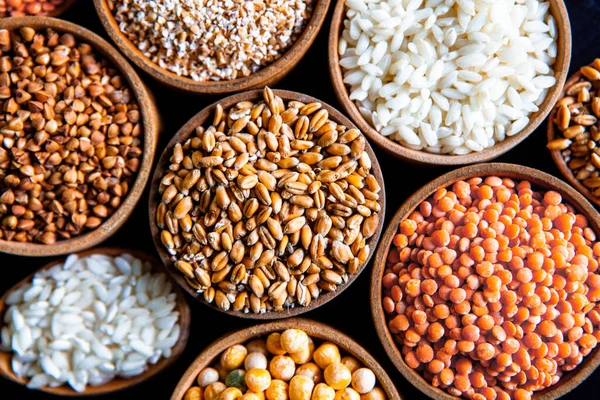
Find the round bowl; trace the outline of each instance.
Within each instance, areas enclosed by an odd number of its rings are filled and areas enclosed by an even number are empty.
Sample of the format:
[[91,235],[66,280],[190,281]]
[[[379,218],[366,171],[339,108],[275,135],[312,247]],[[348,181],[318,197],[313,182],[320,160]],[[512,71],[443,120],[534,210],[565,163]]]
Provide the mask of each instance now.
[[[567,163],[562,155],[560,150],[549,150],[553,160],[565,179],[591,202],[597,206],[600,206],[600,198],[596,196],[585,186],[577,179],[572,170],[568,167]],[[560,133],[555,126],[554,121],[556,110],[553,110],[548,120],[547,127],[547,138],[548,142],[559,137]],[[558,100],[559,100],[566,96],[568,89],[582,78],[582,73],[578,70],[566,82]]]
[[[366,241],[372,250],[367,260],[345,284],[338,285],[334,292],[323,292],[306,307],[297,306],[283,311],[273,311],[257,314],[231,310],[225,312],[213,303],[209,304],[204,300],[203,296],[190,287],[184,277],[175,267],[161,241],[160,232],[156,224],[156,209],[159,202],[158,190],[161,179],[168,165],[175,144],[182,143],[187,140],[197,127],[211,121],[218,103],[226,110],[241,101],[262,99],[263,90],[254,90],[230,96],[207,107],[190,119],[173,137],[166,147],[159,160],[151,182],[149,205],[149,217],[151,232],[157,251],[168,271],[184,290],[198,300],[214,309],[243,318],[258,319],[276,319],[289,317],[301,314],[316,308],[329,301],[341,293],[359,276],[371,259],[383,228],[383,218],[380,219],[380,223],[374,235]],[[372,173],[381,187],[379,202],[381,206],[380,216],[385,216],[385,192],[382,173],[379,163],[375,154],[367,141],[365,149],[372,161]],[[292,91],[273,90],[274,95],[281,97],[285,101],[297,100],[306,103],[320,101],[312,97]],[[323,108],[328,111],[330,119],[349,127],[355,127],[352,123],[338,111],[322,101]]]
[[255,89],[274,84],[280,80],[286,75],[297,65],[317,37],[328,11],[330,0],[315,0],[312,14],[302,33],[296,41],[280,58],[249,76],[233,80],[213,81],[196,81],[188,77],[180,76],[161,67],[147,58],[120,30],[108,6],[108,0],[94,0],[97,13],[107,33],[119,49],[138,67],[158,81],[168,86],[185,92],[201,94],[222,94],[233,93],[250,89]]
[[[180,336],[172,351],[171,357],[161,359],[155,364],[150,366],[143,374],[127,379],[117,378],[103,385],[97,386],[87,386],[84,392],[78,393],[69,386],[65,385],[56,388],[42,387],[36,390],[61,396],[80,396],[103,395],[131,387],[151,378],[174,363],[184,351],[189,337],[191,313],[184,294],[174,283],[173,289],[177,296],[177,305],[176,309],[180,315],[179,323],[181,328]],[[77,253],[78,256],[87,256],[93,254],[100,254],[112,256],[117,256],[124,253],[130,254],[141,260],[150,262],[155,270],[161,270],[160,262],[141,251],[136,250],[113,248],[96,248]],[[12,352],[0,352],[0,376],[22,385],[26,385],[28,380],[16,376],[12,370],[11,364]],[[27,277],[7,291],[0,299],[0,328],[3,324],[3,316],[6,306],[5,301],[12,290],[32,280],[34,273]],[[50,262],[35,272],[51,268],[59,262],[63,262],[65,258]]]
[[567,75],[571,56],[571,29],[567,11],[563,0],[550,0],[550,10],[556,21],[558,32],[558,51],[556,60],[554,64],[556,83],[549,91],[545,99],[537,112],[530,115],[530,122],[522,131],[480,152],[474,152],[464,155],[448,155],[436,154],[410,149],[380,134],[361,114],[353,100],[350,100],[348,91],[343,80],[342,70],[339,64],[338,44],[343,28],[343,22],[346,17],[344,0],[340,0],[335,7],[331,25],[328,48],[329,56],[329,70],[335,93],[343,108],[350,117],[366,136],[382,149],[397,158],[412,163],[434,165],[460,165],[484,162],[491,160],[505,153],[517,145],[530,135],[542,122],[550,112],[559,97]]
[[174,390],[171,400],[182,400],[186,392],[194,383],[199,372],[208,367],[216,360],[225,349],[237,344],[243,344],[251,340],[267,336],[271,333],[278,332],[291,328],[304,330],[311,337],[335,343],[342,350],[357,358],[364,366],[371,369],[375,374],[378,384],[385,392],[389,400],[403,400],[394,385],[394,384],[385,371],[371,355],[368,351],[350,337],[338,330],[325,324],[307,319],[296,318],[266,323],[246,328],[224,336],[209,345],[193,362],[184,374]]
[[135,71],[121,54],[101,37],[81,26],[62,20],[46,17],[14,17],[0,20],[0,29],[14,30],[25,26],[37,29],[51,28],[59,32],[67,32],[88,43],[97,51],[106,57],[121,73],[129,85],[139,105],[142,118],[143,130],[143,156],[137,176],[130,189],[129,193],[118,209],[96,229],[67,240],[58,241],[51,245],[0,240],[0,252],[31,256],[49,256],[65,254],[80,251],[96,245],[112,236],[124,223],[133,211],[142,194],[149,177],[160,129],[160,122],[158,112],[152,96]]
[[[64,13],[74,5],[77,1],[78,0],[64,0],[59,6],[54,8],[55,9],[48,13],[43,15],[43,16],[50,17],[58,17]],[[9,16],[5,17],[3,18],[9,18]]]
[[[457,181],[472,177],[492,175],[511,178],[517,180],[527,180],[537,187],[546,190],[555,190],[561,194],[565,203],[569,203],[579,212],[586,216],[590,225],[596,232],[600,232],[600,216],[593,207],[583,196],[570,186],[556,177],[535,169],[519,165],[502,163],[488,163],[463,167],[447,173],[428,183],[407,199],[395,214],[388,226],[378,248],[373,267],[371,286],[371,308],[373,320],[378,336],[388,355],[396,367],[407,380],[430,398],[438,400],[456,400],[456,397],[439,388],[433,386],[425,380],[419,371],[414,370],[406,365],[400,350],[387,327],[386,316],[382,306],[382,280],[391,244],[400,223],[404,219],[424,201],[441,188],[445,188]],[[600,363],[600,346],[597,346],[573,372],[565,373],[558,383],[542,391],[534,392],[533,399],[538,400],[549,400],[558,398],[569,392],[588,377]]]

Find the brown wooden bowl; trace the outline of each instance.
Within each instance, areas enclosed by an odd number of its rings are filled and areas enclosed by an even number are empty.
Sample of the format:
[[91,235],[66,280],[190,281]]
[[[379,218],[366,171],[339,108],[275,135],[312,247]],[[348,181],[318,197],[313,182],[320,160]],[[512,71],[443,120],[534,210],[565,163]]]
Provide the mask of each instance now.
[[49,256],[65,254],[75,252],[89,248],[107,239],[119,229],[131,214],[142,194],[149,177],[160,129],[160,120],[152,95],[140,79],[135,71],[118,51],[102,38],[89,30],[78,25],[62,20],[46,17],[14,17],[0,20],[0,29],[14,30],[25,26],[37,29],[51,28],[59,32],[67,32],[88,43],[97,51],[106,57],[120,71],[127,81],[139,104],[143,127],[143,158],[136,178],[130,189],[129,193],[118,209],[96,229],[67,240],[58,241],[51,245],[0,240],[0,252],[31,256]]
[[[600,206],[600,198],[595,196],[594,194],[577,179],[573,172],[568,166],[560,150],[549,150],[552,157],[557,167],[568,182],[580,192],[590,201],[597,206]],[[561,136],[555,126],[554,121],[556,110],[553,110],[549,118],[547,126],[547,138],[548,142]],[[566,96],[566,92],[571,86],[579,81],[583,77],[580,71],[576,71],[566,82],[558,100],[559,100]]]
[[[576,210],[587,217],[590,225],[596,232],[600,232],[600,216],[589,202],[579,193],[566,183],[555,177],[544,172],[531,168],[513,164],[497,163],[486,163],[460,168],[445,174],[425,185],[412,195],[398,210],[392,219],[381,241],[374,261],[371,286],[371,307],[373,319],[379,338],[392,362],[407,380],[430,398],[438,400],[456,400],[456,397],[439,388],[433,386],[425,380],[419,371],[414,370],[407,366],[402,355],[387,326],[386,315],[382,306],[382,280],[391,244],[401,222],[425,200],[441,188],[445,188],[457,181],[479,176],[488,176],[492,175],[511,178],[517,180],[529,180],[535,187],[546,190],[555,190],[561,194],[565,203],[572,205]],[[542,391],[534,392],[533,399],[538,400],[547,400],[556,399],[569,392],[588,377],[600,363],[600,345],[592,353],[585,358],[575,371],[564,374],[559,383]]]
[[403,400],[394,385],[394,384],[385,371],[369,353],[366,349],[344,333],[328,325],[312,320],[300,318],[294,318],[285,320],[270,322],[246,328],[224,336],[209,345],[193,362],[182,377],[171,396],[171,400],[179,400],[183,399],[186,391],[194,384],[199,373],[205,368],[210,366],[219,359],[221,353],[228,348],[237,344],[243,344],[254,339],[267,337],[270,333],[283,331],[290,328],[304,330],[310,337],[334,343],[343,351],[357,358],[365,367],[369,368],[374,372],[377,379],[377,383],[385,392],[389,400]]
[[445,155],[410,149],[380,134],[361,114],[354,102],[350,100],[348,91],[343,80],[342,70],[339,64],[338,44],[343,28],[343,22],[345,18],[345,0],[339,0],[334,10],[329,38],[328,50],[329,54],[329,71],[336,95],[344,110],[369,139],[373,141],[376,145],[395,157],[411,163],[435,165],[457,165],[470,164],[489,161],[505,153],[517,145],[532,133],[542,122],[550,112],[559,97],[567,75],[571,56],[571,30],[567,10],[563,0],[550,0],[550,10],[556,21],[558,32],[558,54],[554,65],[556,84],[549,91],[539,110],[531,115],[529,124],[519,133],[480,152],[474,152],[464,155]]
[[[86,396],[107,394],[131,387],[151,378],[174,363],[184,351],[189,337],[191,313],[184,294],[173,281],[173,289],[177,296],[177,305],[176,309],[180,315],[179,323],[181,331],[178,341],[173,348],[171,358],[162,358],[155,364],[150,366],[143,374],[127,379],[117,378],[101,386],[87,386],[84,392],[80,393],[65,385],[55,388],[43,387],[38,390],[56,395],[67,396]],[[161,270],[160,262],[141,251],[135,250],[112,248],[97,248],[77,253],[78,257],[94,254],[102,254],[112,256],[128,253],[141,260],[150,262],[155,270]],[[11,364],[12,352],[0,352],[0,376],[22,385],[26,385],[28,380],[16,376],[12,370]],[[18,287],[31,281],[35,273],[33,273],[7,291],[0,299],[0,329],[3,325],[3,316],[6,306],[5,302],[9,294]],[[36,272],[48,269],[65,260],[64,258],[49,263],[42,267]]]
[[118,48],[138,67],[158,81],[173,88],[189,93],[206,94],[223,94],[234,93],[250,89],[255,89],[274,84],[280,80],[294,68],[302,58],[316,38],[326,17],[329,6],[331,0],[315,0],[312,14],[301,35],[292,46],[285,51],[280,58],[249,76],[232,80],[212,81],[196,81],[190,78],[178,75],[159,66],[147,58],[120,30],[108,6],[107,0],[94,0],[97,13],[105,29]]
[[[323,292],[306,307],[297,306],[283,311],[272,311],[264,313],[247,313],[233,310],[223,311],[213,303],[209,304],[204,300],[203,295],[198,293],[188,284],[183,276],[175,267],[161,241],[160,230],[156,224],[156,209],[160,200],[158,193],[160,182],[169,163],[175,144],[182,143],[189,138],[196,128],[212,120],[216,106],[220,104],[225,111],[239,102],[249,100],[253,101],[262,100],[262,90],[255,90],[241,93],[227,97],[205,108],[189,120],[173,137],[166,147],[159,160],[151,182],[149,205],[149,217],[151,232],[157,251],[167,269],[177,283],[193,297],[216,310],[239,317],[253,319],[276,319],[289,317],[301,314],[314,309],[329,301],[341,293],[359,276],[371,259],[383,228],[383,217],[385,213],[385,191],[381,169],[375,154],[367,140],[365,149],[372,161],[372,173],[381,187],[380,200],[381,208],[380,217],[380,224],[375,233],[367,242],[371,247],[372,251],[368,259],[346,283],[338,286],[334,292]],[[353,123],[331,106],[312,97],[292,91],[273,90],[274,95],[281,97],[285,102],[293,100],[307,103],[319,101],[328,112],[331,120],[349,127],[354,127]]]

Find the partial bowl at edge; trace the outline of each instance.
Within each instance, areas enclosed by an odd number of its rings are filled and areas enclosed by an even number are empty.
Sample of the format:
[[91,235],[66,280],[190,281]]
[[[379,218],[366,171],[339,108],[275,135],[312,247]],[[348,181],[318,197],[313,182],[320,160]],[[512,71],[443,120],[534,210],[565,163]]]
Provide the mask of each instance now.
[[340,350],[344,351],[355,357],[366,367],[373,371],[377,379],[377,385],[383,389],[387,396],[388,400],[403,400],[395,387],[393,382],[384,370],[368,351],[350,337],[338,330],[323,323],[301,318],[289,319],[261,324],[237,331],[222,337],[211,344],[194,360],[182,377],[174,391],[171,400],[182,400],[187,390],[193,386],[199,373],[206,367],[210,367],[223,351],[236,344],[244,344],[248,341],[262,337],[266,338],[272,332],[282,332],[287,329],[291,328],[304,330],[310,337],[331,342],[339,346]]
[[30,27],[37,30],[50,28],[58,32],[70,33],[79,39],[91,45],[94,49],[107,58],[126,80],[140,108],[141,119],[143,127],[143,156],[138,173],[125,199],[112,215],[108,218],[97,228],[67,240],[60,240],[51,245],[35,243],[0,240],[0,251],[17,255],[34,256],[49,256],[66,254],[86,249],[96,245],[109,238],[122,226],[133,211],[141,196],[149,178],[160,129],[160,121],[157,109],[151,94],[134,70],[123,56],[113,47],[98,35],[83,27],[66,21],[47,17],[13,17],[0,20],[0,29],[7,29],[11,31],[23,27]]
[[[177,304],[176,309],[179,313],[180,336],[172,351],[171,358],[161,358],[155,365],[149,365],[147,370],[140,375],[128,379],[116,378],[103,385],[97,386],[87,386],[84,392],[79,393],[67,385],[54,388],[46,386],[36,390],[56,395],[76,397],[83,396],[102,395],[129,388],[151,378],[163,370],[175,363],[186,347],[189,336],[191,313],[184,294],[173,281],[173,290],[177,297]],[[160,262],[141,251],[137,250],[110,248],[94,248],[76,254],[81,257],[97,254],[116,256],[127,253],[137,258],[151,263],[154,272],[161,272]],[[12,370],[11,361],[13,353],[0,351],[0,376],[19,384],[25,386],[30,379],[18,378]],[[4,323],[3,315],[6,307],[5,301],[8,295],[16,288],[31,281],[34,275],[39,271],[51,268],[59,263],[64,262],[65,258],[53,261],[43,266],[9,289],[0,299],[0,329]]]
[[[555,190],[561,194],[564,202],[569,204],[586,217],[596,233],[600,233],[600,216],[589,202],[579,193],[566,183],[555,177],[539,170],[514,164],[498,163],[487,163],[463,167],[445,174],[426,184],[405,201],[392,218],[381,240],[374,260],[370,292],[372,317],[379,339],[388,355],[400,373],[413,385],[430,398],[438,400],[454,400],[459,399],[439,388],[433,386],[423,377],[422,373],[407,366],[400,349],[394,340],[388,328],[387,317],[382,305],[383,277],[391,245],[400,223],[424,201],[441,188],[446,188],[455,182],[473,177],[495,176],[506,177],[519,181],[527,180],[535,187],[545,190]],[[554,400],[566,394],[586,379],[600,364],[600,346],[597,346],[574,371],[565,373],[558,383],[542,391],[534,392],[532,400]]]
[[343,22],[346,18],[345,0],[338,0],[333,14],[328,46],[329,60],[329,70],[335,93],[343,108],[353,121],[363,132],[370,139],[379,147],[395,157],[410,163],[432,165],[460,165],[477,163],[489,161],[507,152],[524,140],[539,126],[550,112],[558,99],[566,79],[569,67],[571,55],[571,27],[566,7],[563,0],[550,0],[550,10],[556,21],[558,32],[558,37],[557,41],[558,49],[557,57],[553,68],[555,72],[556,83],[549,91],[538,111],[530,115],[530,122],[522,131],[480,152],[474,152],[464,155],[451,155],[437,154],[411,149],[382,135],[363,117],[354,101],[349,98],[348,90],[343,80],[343,74],[339,62],[338,44],[343,28]]

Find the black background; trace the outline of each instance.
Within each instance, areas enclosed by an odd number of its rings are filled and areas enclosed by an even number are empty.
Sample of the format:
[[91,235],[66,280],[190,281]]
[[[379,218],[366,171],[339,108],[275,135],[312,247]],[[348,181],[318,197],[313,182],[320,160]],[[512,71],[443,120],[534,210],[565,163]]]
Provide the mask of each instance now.
[[[302,316],[330,324],[350,335],[368,350],[381,364],[388,373],[405,400],[428,398],[404,379],[391,362],[380,343],[372,322],[369,301],[370,265],[344,293],[321,307]],[[192,312],[192,328],[186,351],[175,364],[147,382],[103,398],[115,400],[135,398],[142,399],[168,399],[183,373],[202,350],[223,334],[253,325],[253,321],[240,319],[217,312],[188,297]],[[333,3],[326,21],[317,39],[304,58],[289,75],[274,87],[298,91],[318,98],[341,110],[329,78],[327,58],[327,44]],[[168,141],[184,123],[203,108],[215,101],[219,97],[183,94],[163,86],[139,70],[141,77],[155,94],[159,111],[162,115],[164,127],[155,158],[157,160]],[[571,22],[573,37],[573,49],[570,73],[600,56],[600,0],[566,0]],[[386,225],[403,201],[418,188],[439,175],[447,172],[452,168],[415,167],[396,160],[379,149],[375,148],[386,181],[387,201]],[[102,245],[140,249],[156,256],[149,229],[148,214],[148,189],[133,214],[121,229]],[[514,149],[495,160],[534,167],[563,179],[545,147],[546,124],[544,123],[527,139]],[[21,257],[2,254],[0,258],[0,294],[51,259]],[[62,18],[80,24],[104,37],[108,38],[97,16],[91,0],[79,0]],[[563,399],[600,398],[600,368],[583,383]],[[54,396],[28,390],[6,380],[0,379],[0,398],[24,396],[28,398],[47,399]]]

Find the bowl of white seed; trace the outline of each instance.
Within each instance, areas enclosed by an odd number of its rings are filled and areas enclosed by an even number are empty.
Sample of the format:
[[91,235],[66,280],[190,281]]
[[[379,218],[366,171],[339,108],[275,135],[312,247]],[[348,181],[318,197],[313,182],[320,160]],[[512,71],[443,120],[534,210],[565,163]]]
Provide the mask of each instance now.
[[396,157],[413,163],[437,165],[459,165],[488,161],[510,150],[532,133],[546,117],[559,97],[566,79],[571,55],[571,35],[568,15],[563,0],[519,0],[515,1],[437,0],[387,0],[376,2],[361,0],[338,1],[334,12],[329,39],[329,67],[336,95],[354,123],[377,145]]

